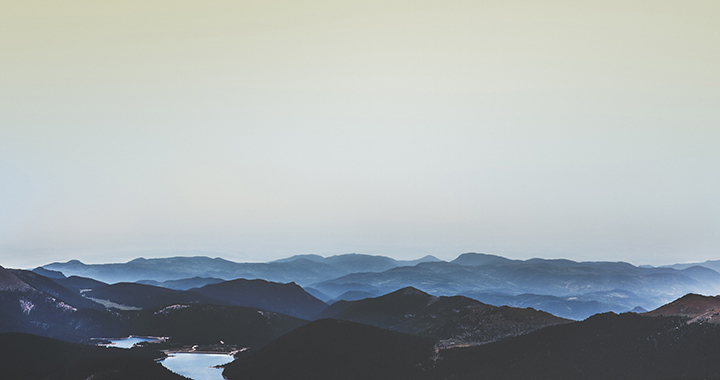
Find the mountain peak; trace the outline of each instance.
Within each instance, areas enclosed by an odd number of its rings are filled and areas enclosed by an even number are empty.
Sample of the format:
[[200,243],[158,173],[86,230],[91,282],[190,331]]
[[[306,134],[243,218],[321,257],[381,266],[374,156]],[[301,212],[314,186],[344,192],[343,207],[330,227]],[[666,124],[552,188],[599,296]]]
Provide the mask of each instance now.
[[451,261],[452,263],[461,265],[472,266],[495,264],[502,264],[507,263],[513,261],[504,257],[496,255],[470,252],[459,255],[455,260]]
[[690,293],[668,304],[662,306],[644,314],[651,316],[681,316],[690,318],[689,323],[704,321],[720,323],[720,296],[706,296]]
[[67,260],[66,264],[79,265],[85,265],[81,261],[76,259],[73,259],[68,261]]
[[424,261],[422,262],[429,261],[441,261],[440,259],[432,255],[427,255],[419,259],[419,261]]
[[430,295],[418,289],[411,286],[407,286],[409,287],[402,288],[394,292],[390,293],[390,295],[395,295],[414,296],[430,296]]

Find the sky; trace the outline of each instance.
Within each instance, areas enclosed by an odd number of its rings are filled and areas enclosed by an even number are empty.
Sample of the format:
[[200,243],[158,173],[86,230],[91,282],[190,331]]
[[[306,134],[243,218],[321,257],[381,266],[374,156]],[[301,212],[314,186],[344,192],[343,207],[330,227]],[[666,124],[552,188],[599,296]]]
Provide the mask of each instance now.
[[239,261],[264,261],[304,253],[327,255],[355,252],[409,259],[431,254],[449,260],[464,252],[483,252],[523,259],[534,257],[621,261],[651,265],[720,259],[720,7],[717,0],[652,1],[640,0],[320,1],[128,0],[123,2],[8,0],[0,2],[0,266],[29,268],[55,261],[124,262],[133,258],[199,254]]

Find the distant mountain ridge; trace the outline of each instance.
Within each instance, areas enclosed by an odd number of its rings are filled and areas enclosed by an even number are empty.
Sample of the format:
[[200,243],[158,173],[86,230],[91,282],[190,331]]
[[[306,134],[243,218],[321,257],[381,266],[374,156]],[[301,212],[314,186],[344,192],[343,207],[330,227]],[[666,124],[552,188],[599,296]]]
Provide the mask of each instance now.
[[708,268],[694,266],[680,270],[669,268],[642,268],[621,262],[576,262],[569,260],[547,260],[541,259],[511,260],[496,256],[479,254],[464,254],[453,262],[428,262],[409,267],[396,267],[383,272],[356,273],[310,285],[331,297],[336,297],[348,291],[360,291],[378,294],[384,294],[403,287],[411,286],[434,295],[467,295],[497,305],[510,304],[517,307],[534,307],[567,318],[582,319],[597,312],[610,311],[629,311],[638,306],[650,310],[688,293],[718,294],[720,287],[720,274]]
[[720,260],[708,260],[703,262],[689,263],[680,263],[669,265],[664,265],[660,267],[663,267],[678,269],[685,269],[691,267],[698,266],[708,268],[720,272]]
[[206,277],[230,280],[241,278],[250,279],[263,279],[276,282],[295,282],[302,285],[334,278],[350,273],[380,271],[400,266],[414,265],[421,262],[440,261],[431,255],[417,260],[399,261],[388,257],[359,254],[345,254],[325,258],[317,255],[301,255],[266,263],[240,263],[218,258],[212,258],[201,256],[160,258],[152,259],[138,258],[125,263],[97,264],[85,264],[76,259],[63,263],[58,262],[45,265],[35,269],[60,272],[66,276],[74,275],[93,278],[107,283],[130,282],[149,280],[160,282],[198,277]]

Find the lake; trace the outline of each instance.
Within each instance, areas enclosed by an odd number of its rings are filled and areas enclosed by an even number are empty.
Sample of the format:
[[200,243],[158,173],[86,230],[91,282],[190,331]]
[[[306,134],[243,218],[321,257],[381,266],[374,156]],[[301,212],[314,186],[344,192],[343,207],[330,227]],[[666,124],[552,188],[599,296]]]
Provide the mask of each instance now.
[[194,380],[224,380],[222,376],[222,368],[210,368],[213,366],[225,364],[230,362],[234,359],[232,355],[224,354],[190,353],[168,353],[169,356],[160,362],[164,366],[168,369],[180,375],[185,376]]
[[115,339],[107,339],[112,343],[108,344],[104,344],[102,345],[113,347],[129,349],[136,343],[147,342],[158,340],[160,338],[154,337],[139,337],[131,336],[127,338]]

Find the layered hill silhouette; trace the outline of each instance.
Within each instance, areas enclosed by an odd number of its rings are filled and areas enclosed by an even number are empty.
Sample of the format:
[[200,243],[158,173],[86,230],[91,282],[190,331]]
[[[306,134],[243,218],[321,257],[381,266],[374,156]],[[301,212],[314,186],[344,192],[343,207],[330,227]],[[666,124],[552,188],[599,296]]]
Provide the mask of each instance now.
[[431,256],[411,261],[399,261],[388,257],[357,254],[346,254],[325,258],[315,255],[302,255],[267,263],[239,263],[219,258],[200,257],[179,257],[152,259],[139,258],[125,263],[103,264],[85,264],[76,259],[63,263],[54,263],[43,266],[42,270],[58,271],[67,276],[73,275],[93,278],[107,283],[132,282],[147,280],[160,282],[198,277],[209,277],[229,280],[241,278],[254,279],[263,279],[276,282],[294,282],[305,285],[338,277],[350,273],[370,271],[383,271],[394,267],[415,265],[420,262],[437,261],[438,259]]
[[[360,291],[383,294],[409,285],[434,295],[450,295],[463,294],[497,305],[510,304],[517,307],[532,307],[553,313],[562,317],[581,319],[598,312],[607,311],[627,311],[639,306],[649,310],[657,307],[687,293],[716,293],[720,288],[720,274],[710,269],[702,267],[692,267],[680,270],[669,268],[646,268],[620,262],[576,262],[568,260],[546,260],[542,259],[512,260],[492,255],[470,253],[462,255],[452,262],[424,262],[412,267],[399,267],[377,273],[356,273],[310,285],[333,298],[349,291]],[[533,296],[552,296],[544,300]]]
[[350,300],[385,294],[404,287],[411,286],[436,296],[462,295],[496,306],[530,307],[548,312],[561,317],[580,320],[599,312],[624,312],[640,308],[652,310],[687,293],[712,294],[720,293],[720,273],[708,267],[712,262],[695,265],[679,264],[674,267],[639,267],[623,262],[582,262],[540,259],[514,260],[495,255],[476,253],[465,253],[448,263],[431,256],[415,260],[403,261],[381,256],[352,254],[324,257],[317,255],[300,255],[265,263],[238,263],[218,258],[198,257],[179,257],[155,259],[139,258],[126,263],[88,265],[76,260],[60,263],[52,263],[36,269],[50,271],[53,276],[85,276],[109,283],[124,282],[137,282],[180,290],[187,290],[223,280],[256,279],[285,283],[295,282],[323,301]]
[[664,266],[665,267],[676,269],[685,269],[691,267],[698,266],[708,268],[720,272],[720,260],[706,260],[708,261],[693,263],[681,263]]
[[368,379],[387,380],[422,379],[433,364],[432,358],[434,354],[433,343],[419,338],[353,322],[324,319],[310,323],[283,336],[252,355],[241,358],[227,365],[223,373],[228,380],[243,379],[283,380],[300,379],[331,380],[340,379],[355,380]]
[[411,287],[407,287],[377,298],[370,298],[354,301],[338,301],[319,314],[317,318],[332,318],[353,321],[422,337],[435,342],[441,347],[481,344],[531,332],[544,327],[571,322],[541,311],[506,307],[494,307],[463,296],[443,297],[433,296]]

